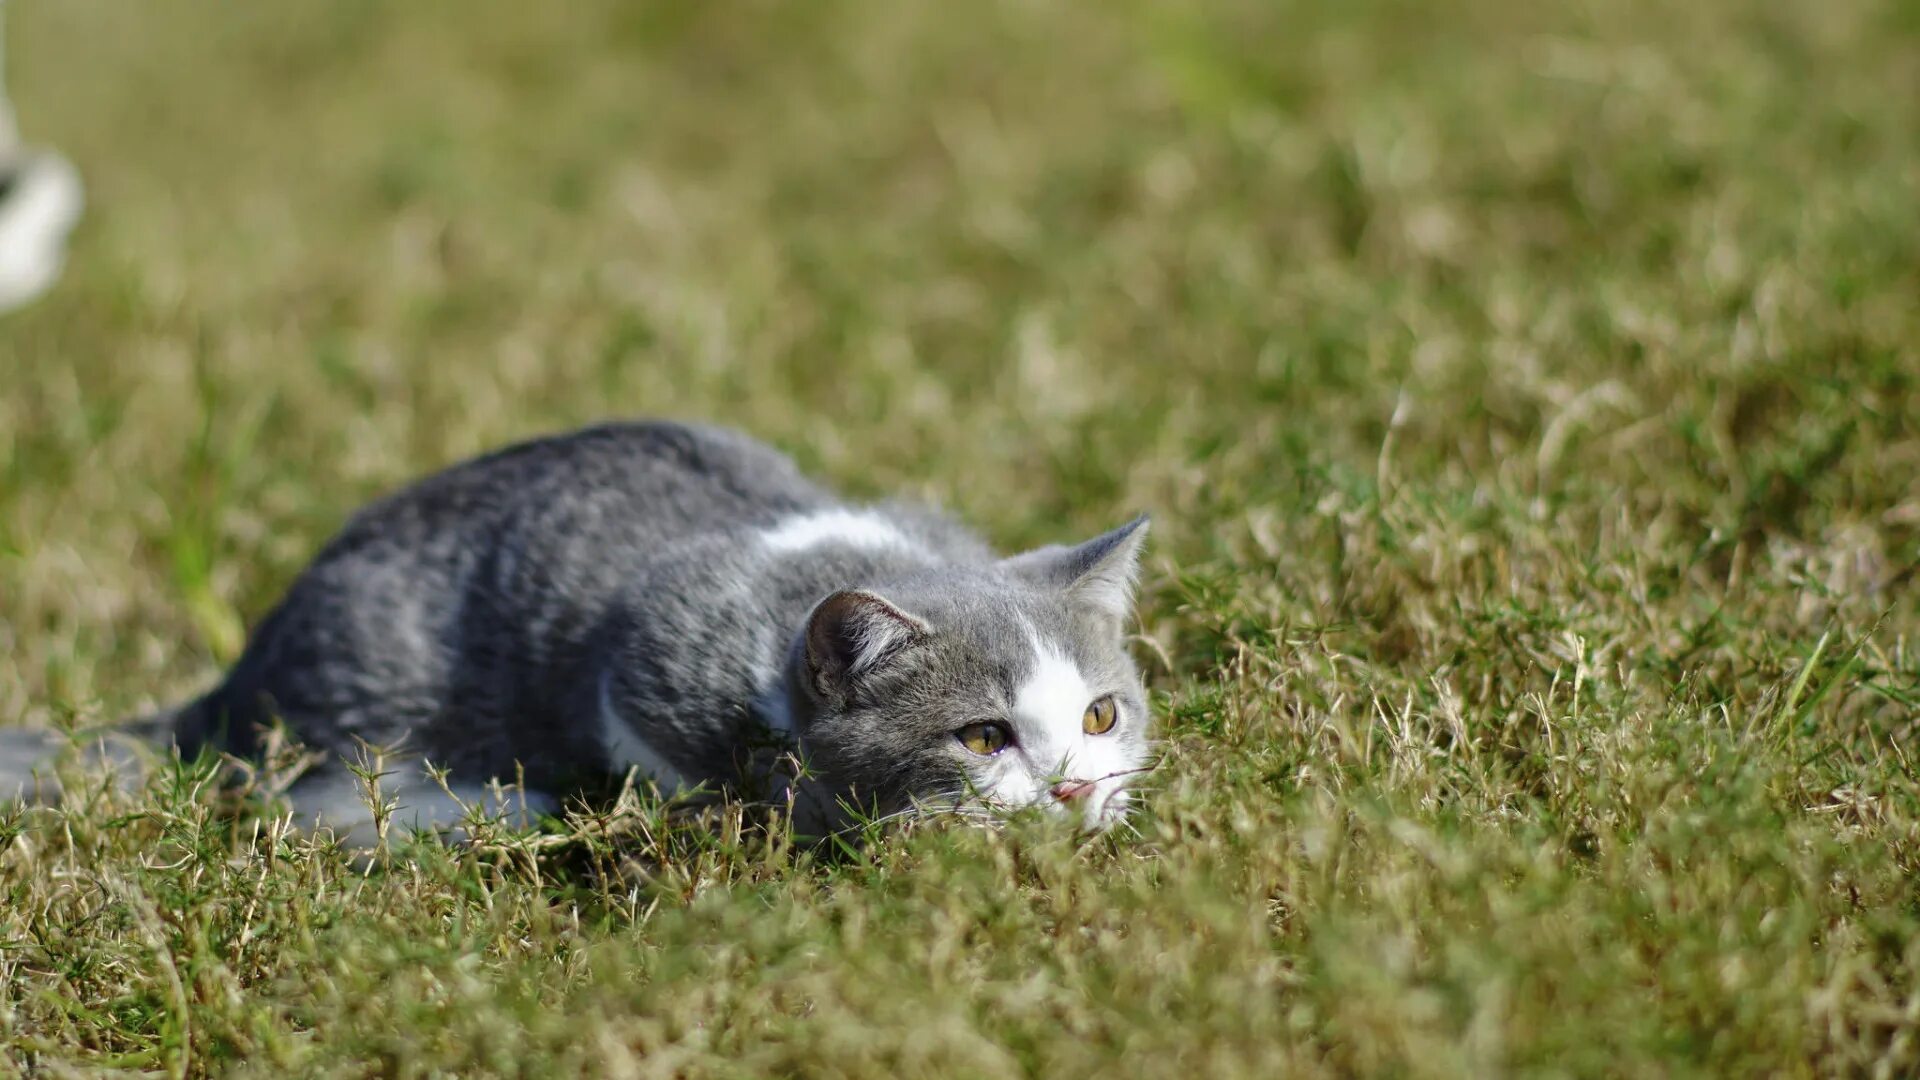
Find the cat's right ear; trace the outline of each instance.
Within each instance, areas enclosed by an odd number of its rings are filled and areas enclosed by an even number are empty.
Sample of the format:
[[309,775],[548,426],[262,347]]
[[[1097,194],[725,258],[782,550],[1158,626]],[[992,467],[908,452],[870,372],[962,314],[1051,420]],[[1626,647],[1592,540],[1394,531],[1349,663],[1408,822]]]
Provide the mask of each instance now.
[[931,630],[922,620],[908,613],[876,593],[863,589],[849,589],[836,592],[819,602],[808,619],[804,646],[809,679],[815,694],[828,700],[845,698],[852,683],[887,662],[900,651],[925,637]]
[[1140,552],[1149,529],[1149,518],[1143,514],[1126,524],[1074,547],[1051,545],[1003,560],[1000,564],[1015,575],[1061,591],[1084,608],[1116,620],[1125,620],[1132,612]]

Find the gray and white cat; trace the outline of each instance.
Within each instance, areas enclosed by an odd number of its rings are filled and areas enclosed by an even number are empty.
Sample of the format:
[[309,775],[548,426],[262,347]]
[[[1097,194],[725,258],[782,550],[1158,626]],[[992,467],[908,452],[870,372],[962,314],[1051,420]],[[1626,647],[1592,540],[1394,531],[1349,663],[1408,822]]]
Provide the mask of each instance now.
[[1148,700],[1124,645],[1144,517],[1082,544],[999,558],[965,528],[923,509],[850,505],[805,478],[785,456],[736,432],[653,421],[605,425],[514,446],[438,473],[358,513],[294,583],[218,688],[149,724],[188,755],[206,748],[252,756],[273,719],[329,758],[288,791],[296,814],[367,843],[374,818],[347,763],[374,746],[397,746],[413,757],[381,782],[402,826],[452,828],[464,813],[420,763],[444,767],[455,797],[500,808],[492,780],[525,781],[503,808],[556,814],[562,796],[635,769],[666,792],[763,786],[768,744],[794,748],[804,776],[791,791],[802,827],[829,830],[860,814],[1038,806],[1098,829],[1121,818],[1150,751]]

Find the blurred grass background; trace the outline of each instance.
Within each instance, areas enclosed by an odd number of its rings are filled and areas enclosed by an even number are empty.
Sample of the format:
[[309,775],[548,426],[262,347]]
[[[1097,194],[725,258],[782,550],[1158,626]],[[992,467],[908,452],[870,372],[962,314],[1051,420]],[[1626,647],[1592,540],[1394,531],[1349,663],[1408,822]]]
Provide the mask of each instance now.
[[1920,800],[1912,765],[1920,700],[1920,9],[1908,2],[1185,2],[902,4],[114,3],[8,3],[8,80],[28,136],[75,158],[91,199],[61,286],[0,326],[0,724],[101,723],[203,686],[316,547],[359,503],[424,471],[515,438],[622,414],[704,417],[751,429],[858,495],[910,493],[948,504],[1007,548],[1092,533],[1144,508],[1157,515],[1141,641],[1168,743],[1138,834],[1081,846],[1039,833],[915,829],[832,865],[747,831],[577,818],[561,845],[443,853],[371,874],[182,778],[9,820],[0,873],[0,1032],[11,1069],[414,1075],[436,1070],[625,1075],[1909,1075],[1920,1066]]

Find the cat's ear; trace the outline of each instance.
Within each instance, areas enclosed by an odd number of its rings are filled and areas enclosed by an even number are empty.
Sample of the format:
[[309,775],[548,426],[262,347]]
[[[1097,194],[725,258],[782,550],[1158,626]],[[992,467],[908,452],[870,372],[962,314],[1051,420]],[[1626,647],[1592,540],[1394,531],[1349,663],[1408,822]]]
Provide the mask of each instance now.
[[834,593],[817,604],[807,622],[804,647],[809,676],[816,692],[824,696],[837,695],[851,682],[881,666],[901,650],[925,637],[930,631],[926,623],[873,592],[863,589],[846,589]]
[[1052,545],[1003,560],[1002,566],[1019,577],[1065,592],[1072,601],[1104,615],[1123,620],[1132,613],[1139,556],[1149,529],[1150,518],[1143,514],[1125,525],[1073,547]]

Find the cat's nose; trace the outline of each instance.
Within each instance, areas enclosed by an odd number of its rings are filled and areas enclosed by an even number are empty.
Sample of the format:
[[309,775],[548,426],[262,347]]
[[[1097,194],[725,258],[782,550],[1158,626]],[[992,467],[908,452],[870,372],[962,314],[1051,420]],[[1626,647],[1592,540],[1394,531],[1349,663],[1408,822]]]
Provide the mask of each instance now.
[[1050,789],[1054,798],[1062,802],[1071,802],[1084,797],[1092,793],[1096,784],[1092,781],[1076,780],[1067,780],[1056,784]]

